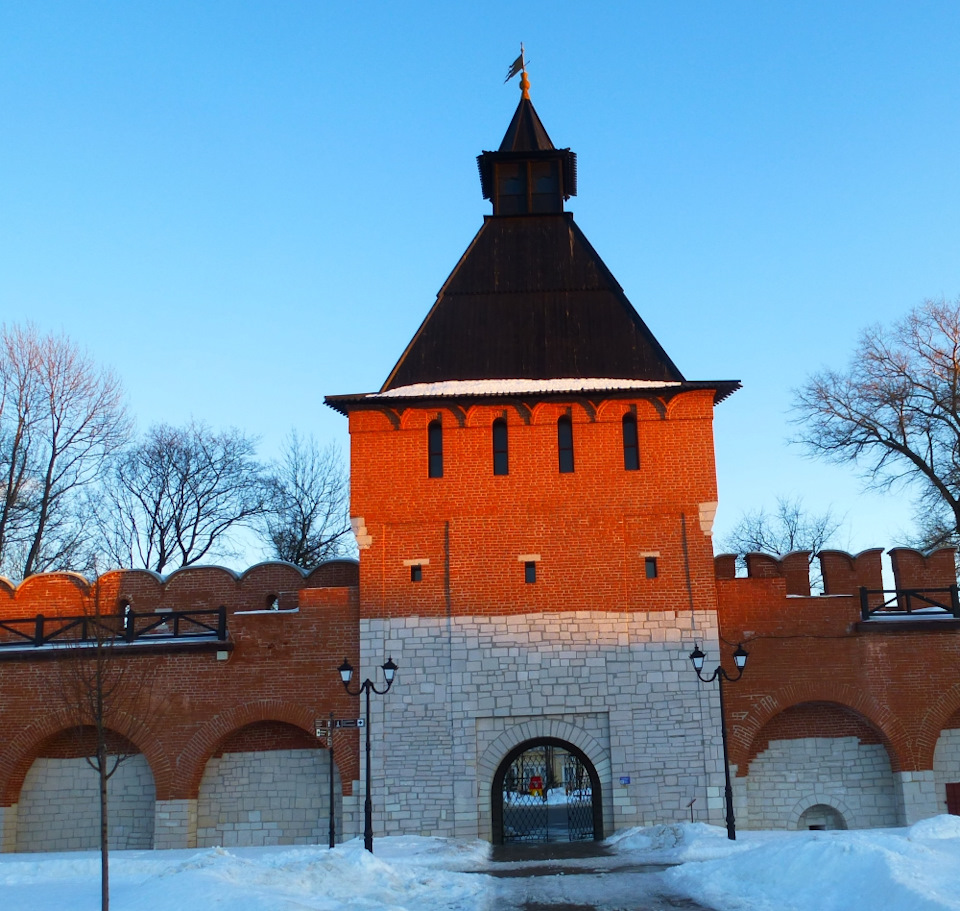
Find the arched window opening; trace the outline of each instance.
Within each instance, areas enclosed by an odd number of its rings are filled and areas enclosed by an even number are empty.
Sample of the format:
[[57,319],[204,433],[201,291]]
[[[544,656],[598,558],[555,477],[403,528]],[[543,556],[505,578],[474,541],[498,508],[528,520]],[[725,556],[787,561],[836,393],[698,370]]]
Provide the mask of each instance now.
[[428,475],[432,478],[443,478],[443,440],[442,425],[439,420],[433,420],[428,427]]
[[493,422],[492,431],[493,453],[493,475],[508,475],[509,471],[508,456],[508,433],[506,419],[500,418]]
[[558,442],[559,472],[564,473],[572,473],[574,469],[574,459],[572,421],[569,416],[564,416],[558,419]]
[[121,598],[118,603],[118,610],[122,618],[123,631],[128,634],[132,632],[134,618],[132,604],[130,600],[126,598]]
[[623,416],[622,425],[624,466],[625,470],[639,470],[639,455],[637,425],[636,416],[629,412]]

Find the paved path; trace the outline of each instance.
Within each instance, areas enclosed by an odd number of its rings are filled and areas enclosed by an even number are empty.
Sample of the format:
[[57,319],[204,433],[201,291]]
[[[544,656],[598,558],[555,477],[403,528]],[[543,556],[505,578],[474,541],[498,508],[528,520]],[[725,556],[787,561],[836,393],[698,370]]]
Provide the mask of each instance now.
[[617,855],[602,843],[572,843],[527,846],[505,846],[495,848],[490,863],[481,872],[496,878],[496,905],[497,909],[516,911],[711,911],[704,906],[673,894],[663,880],[664,865],[635,863]]

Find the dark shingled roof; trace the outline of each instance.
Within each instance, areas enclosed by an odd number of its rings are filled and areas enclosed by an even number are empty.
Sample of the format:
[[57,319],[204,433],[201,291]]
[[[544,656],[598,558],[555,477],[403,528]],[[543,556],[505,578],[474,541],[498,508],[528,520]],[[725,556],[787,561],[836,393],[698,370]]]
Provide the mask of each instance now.
[[554,150],[554,146],[540,120],[530,100],[524,97],[520,101],[509,126],[499,147],[499,152],[522,152]]
[[[381,395],[408,386],[454,381],[499,380],[610,380],[610,395],[626,391],[626,380],[644,381],[651,393],[671,394],[682,389],[713,389],[716,403],[740,387],[737,381],[687,382],[627,299],[615,278],[574,222],[571,214],[562,211],[562,199],[576,194],[576,156],[568,149],[556,150],[528,98],[522,98],[497,152],[483,152],[478,160],[484,197],[493,199],[498,165],[526,160],[530,165],[556,159],[562,167],[562,180],[557,187],[556,209],[542,208],[539,214],[507,214],[494,203],[494,209],[441,289],[435,303],[377,395],[328,396],[325,402],[343,413],[389,401],[400,403],[400,396]],[[494,383],[481,395],[494,398],[501,394]],[[409,390],[427,401],[439,393]]]
[[380,391],[418,383],[473,379],[503,379],[608,378],[677,381],[685,379],[626,298],[619,284],[568,213],[488,218],[439,293],[436,302]]

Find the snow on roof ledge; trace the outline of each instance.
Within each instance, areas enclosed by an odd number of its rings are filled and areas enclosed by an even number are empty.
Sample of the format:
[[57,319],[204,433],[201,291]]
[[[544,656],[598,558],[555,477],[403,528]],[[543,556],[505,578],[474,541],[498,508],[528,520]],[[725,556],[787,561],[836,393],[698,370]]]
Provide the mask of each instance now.
[[423,383],[407,385],[376,394],[377,398],[414,398],[440,396],[525,394],[551,392],[579,392],[676,387],[683,385],[678,381],[601,378],[561,378],[544,380],[522,379],[455,380],[432,383]]

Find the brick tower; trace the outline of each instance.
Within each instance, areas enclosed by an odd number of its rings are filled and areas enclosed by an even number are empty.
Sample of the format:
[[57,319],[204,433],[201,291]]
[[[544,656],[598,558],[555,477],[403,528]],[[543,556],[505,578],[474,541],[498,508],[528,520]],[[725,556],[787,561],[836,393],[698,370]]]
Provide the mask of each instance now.
[[[696,640],[716,656],[717,606],[710,532],[717,500],[712,431],[712,407],[740,385],[734,381],[687,381],[664,351],[563,205],[576,191],[576,155],[554,147],[530,100],[525,72],[521,100],[498,150],[478,156],[482,191],[494,207],[438,294],[438,298],[378,393],[330,396],[325,402],[350,418],[352,514],[360,550],[361,659],[368,676],[391,654],[400,668],[393,691],[376,705],[374,779],[382,782],[377,828],[381,831],[512,839],[603,837],[617,827],[683,818],[688,801],[698,797],[719,822],[719,734],[712,692],[700,689],[685,657]],[[565,830],[552,816],[544,826],[516,814],[523,801],[547,804],[581,804],[581,821]]]

